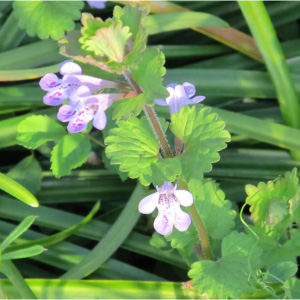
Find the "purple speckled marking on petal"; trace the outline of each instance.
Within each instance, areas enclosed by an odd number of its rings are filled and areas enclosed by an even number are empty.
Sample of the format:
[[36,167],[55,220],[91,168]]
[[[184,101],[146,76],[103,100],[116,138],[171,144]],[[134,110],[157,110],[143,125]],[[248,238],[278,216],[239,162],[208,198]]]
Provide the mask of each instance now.
[[49,74],[44,75],[41,79],[39,83],[40,87],[45,91],[50,91],[54,88],[60,86],[61,82],[61,81],[56,75],[52,73],[47,73]]
[[57,115],[58,120],[60,120],[62,122],[68,122],[71,118],[76,112],[74,109],[74,107],[69,105],[62,105],[64,106],[60,107]]
[[62,104],[67,98],[67,95],[64,89],[55,89],[53,90],[48,92],[43,98],[43,102],[48,105],[55,106]]

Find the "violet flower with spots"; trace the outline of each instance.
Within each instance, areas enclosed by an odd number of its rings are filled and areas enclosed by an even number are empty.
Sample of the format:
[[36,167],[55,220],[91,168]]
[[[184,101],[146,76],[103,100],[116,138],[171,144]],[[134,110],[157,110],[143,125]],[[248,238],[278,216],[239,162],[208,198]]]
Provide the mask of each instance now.
[[51,73],[46,74],[39,82],[40,86],[43,90],[47,91],[47,94],[43,98],[43,102],[48,105],[55,106],[62,104],[65,100],[70,98],[70,97],[79,87],[83,85],[88,87],[91,92],[99,91],[105,88],[113,88],[118,87],[118,83],[101,79],[94,77],[86,75],[82,75],[81,67],[77,64],[70,61],[64,61],[60,66],[60,74],[64,76],[61,80],[55,74]]
[[63,105],[59,110],[57,116],[58,119],[63,122],[69,122],[67,129],[70,133],[77,133],[85,130],[89,122],[93,119],[93,126],[97,129],[102,130],[105,128],[107,121],[105,110],[111,106],[113,102],[118,100],[122,98],[124,94],[101,94],[93,95],[87,86],[80,86],[76,91],[76,93],[71,94],[70,101],[68,105]]
[[174,113],[179,113],[180,109],[184,106],[198,103],[204,100],[206,96],[198,96],[191,99],[190,98],[194,96],[196,91],[195,86],[190,83],[186,82],[181,85],[175,84],[177,83],[169,84],[166,88],[170,94],[169,97],[165,99],[167,100],[159,99],[155,101],[157,105],[164,106],[169,106],[171,115]]
[[191,193],[185,190],[176,190],[177,185],[173,186],[171,182],[164,182],[163,186],[161,187],[156,186],[157,192],[146,197],[141,200],[138,207],[139,212],[146,214],[150,214],[155,210],[156,206],[158,210],[158,214],[154,221],[154,228],[158,233],[163,235],[167,235],[171,234],[173,230],[173,225],[178,231],[183,231],[187,230],[191,223],[191,219],[188,213],[181,210],[180,205],[187,207],[193,204],[193,197]]
[[102,9],[106,8],[105,7],[105,2],[108,0],[103,0],[105,1],[87,1],[91,8]]

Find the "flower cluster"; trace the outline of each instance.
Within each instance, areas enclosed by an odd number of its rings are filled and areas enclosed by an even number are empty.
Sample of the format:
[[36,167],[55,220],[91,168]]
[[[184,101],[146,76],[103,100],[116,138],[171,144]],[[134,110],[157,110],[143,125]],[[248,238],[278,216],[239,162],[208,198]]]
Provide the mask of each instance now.
[[81,67],[77,64],[70,61],[65,61],[60,66],[60,74],[64,76],[60,80],[55,74],[51,73],[46,74],[40,81],[40,87],[47,92],[43,99],[45,104],[53,106],[61,105],[65,100],[69,99],[68,105],[63,105],[59,110],[57,118],[63,122],[70,122],[67,128],[69,132],[74,133],[80,132],[84,130],[92,119],[94,127],[100,130],[104,129],[107,121],[105,113],[105,110],[111,106],[113,102],[123,98],[123,94],[105,94],[101,93],[95,95],[91,93],[100,92],[100,91],[106,88],[124,88],[124,84],[100,79],[95,77],[84,75],[82,73]]
[[176,190],[177,186],[174,187],[170,182],[164,182],[163,186],[161,187],[156,186],[157,192],[146,197],[141,200],[138,207],[139,211],[144,214],[150,214],[155,210],[156,206],[158,210],[158,214],[154,221],[154,227],[157,232],[163,235],[171,234],[173,230],[173,225],[178,231],[183,231],[187,230],[191,223],[191,219],[189,215],[185,212],[181,210],[180,205],[187,207],[193,205],[193,197],[191,193],[185,190]]

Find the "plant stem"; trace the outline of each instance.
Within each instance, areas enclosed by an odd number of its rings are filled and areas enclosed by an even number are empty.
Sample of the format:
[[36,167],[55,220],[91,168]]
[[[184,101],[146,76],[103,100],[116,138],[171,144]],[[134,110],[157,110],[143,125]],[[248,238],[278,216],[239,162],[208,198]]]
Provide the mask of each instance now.
[[[194,225],[196,228],[201,245],[203,251],[204,259],[209,260],[213,260],[213,255],[208,236],[205,227],[197,210],[194,204],[190,205],[192,206],[187,207],[189,213],[193,221]],[[178,182],[180,187],[186,190],[189,190],[187,184],[180,178],[179,177]]]
[[[204,259],[209,260],[213,260],[213,254],[210,245],[209,239],[204,225],[196,208],[194,204],[187,208],[188,209],[194,224],[197,230],[199,239],[200,241],[204,256]],[[153,129],[167,158],[172,158],[173,156],[170,147],[166,138],[162,130],[161,126],[153,109],[151,106],[145,105],[144,110]],[[140,87],[133,79],[129,71],[124,71],[123,73],[125,77],[131,85],[135,91],[135,92],[139,94],[144,93]],[[181,187],[186,190],[189,190],[187,184],[179,177],[178,182]]]
[[[173,156],[172,152],[169,145],[164,133],[162,129],[159,121],[152,107],[147,105],[144,106],[144,111],[148,119],[151,124],[154,131],[162,149],[167,158],[172,158]],[[139,85],[135,82],[131,75],[129,71],[124,71],[123,73],[125,77],[131,85],[137,94],[142,94],[143,92]]]
[[86,134],[86,137],[95,143],[104,148],[106,147],[105,144],[104,144],[100,141],[91,136],[92,135]]

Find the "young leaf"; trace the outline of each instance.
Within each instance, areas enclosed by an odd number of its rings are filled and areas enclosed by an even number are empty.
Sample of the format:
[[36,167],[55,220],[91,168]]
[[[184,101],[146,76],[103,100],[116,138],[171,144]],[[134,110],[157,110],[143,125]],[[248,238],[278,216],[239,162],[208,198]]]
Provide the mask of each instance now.
[[300,189],[297,176],[297,170],[293,168],[293,171],[286,173],[284,178],[279,179],[276,181],[270,181],[266,184],[262,182],[256,187],[252,185],[246,185],[246,191],[248,196],[246,202],[251,206],[250,211],[255,224],[257,226],[261,228],[270,236],[278,237],[282,235],[285,229],[292,225],[293,221],[299,222],[299,193]]
[[41,186],[42,174],[42,170],[39,163],[34,157],[35,156],[31,155],[25,158],[12,168],[11,168],[7,174],[10,177],[18,182],[26,188],[32,193],[34,194],[40,190]]
[[205,293],[208,298],[214,298],[225,299],[229,297],[234,298],[239,298],[243,292],[244,293],[251,294],[254,290],[249,284],[249,276],[252,272],[252,270],[260,266],[260,261],[261,249],[258,248],[254,240],[250,237],[243,233],[238,233],[233,231],[223,239],[222,246],[222,257],[217,262],[205,260],[194,263],[188,274],[188,276],[192,278],[192,284],[200,294]]
[[51,161],[52,163],[51,168],[55,176],[59,177],[70,174],[71,170],[80,166],[86,161],[91,151],[91,144],[89,140],[85,138],[84,134],[68,134],[62,139],[60,141],[53,149],[51,156]]
[[154,100],[160,98],[162,99],[168,97],[168,92],[162,84],[162,77],[166,71],[164,67],[165,59],[163,53],[157,48],[151,48],[143,52],[141,56],[141,60],[138,65],[137,69],[132,70],[132,75],[134,80],[142,87],[147,98],[147,104],[152,105],[154,104]]
[[2,256],[1,258],[3,261],[6,260],[18,259],[30,257],[37,255],[41,253],[46,250],[40,245],[37,245],[30,247],[14,251],[2,254]]
[[[141,53],[146,50],[147,31],[144,26],[144,23],[146,19],[146,15],[150,12],[146,5],[141,5],[137,4],[136,6],[126,5],[123,9],[119,17],[122,22],[124,26],[128,26],[132,34],[131,39],[133,43],[133,46],[126,60],[126,67],[132,69],[137,69],[137,63],[139,63],[141,58]],[[115,16],[115,10],[114,13]],[[116,11],[116,6],[115,9]]]
[[38,147],[44,143],[48,141],[56,140],[62,138],[66,133],[65,129],[59,124],[54,121],[47,116],[38,115],[34,115],[27,118],[19,123],[18,128],[18,132],[17,139],[18,143],[25,147],[30,149],[34,149]]
[[1,251],[3,252],[10,244],[24,233],[32,224],[36,218],[35,216],[27,216],[11,233],[7,236],[1,244]]
[[218,152],[226,147],[226,142],[230,142],[230,135],[228,131],[224,130],[225,124],[224,122],[219,120],[217,114],[211,113],[210,109],[201,105],[198,105],[191,108],[187,106],[182,107],[179,113],[172,114],[170,128],[173,133],[186,144],[186,151],[180,155],[182,166],[183,179],[188,182],[193,179],[199,180],[203,178],[203,173],[212,171],[212,163],[216,162],[220,159]]
[[6,192],[16,198],[29,205],[34,207],[38,207],[39,205],[38,201],[37,200],[34,195],[30,193],[30,192],[17,182],[6,175],[0,173],[0,189],[4,190]]
[[[130,178],[139,178],[143,185],[149,185],[151,182],[160,183],[164,180],[173,181],[178,170],[178,165],[175,161],[177,159],[170,159],[174,161],[175,171],[175,176],[173,173],[165,174],[165,164],[169,165],[170,161],[166,163],[159,159],[159,144],[147,119],[143,117],[140,119],[133,117],[126,121],[120,121],[117,128],[112,129],[109,136],[105,139],[106,149],[106,154],[109,159],[111,159],[111,164],[120,164],[120,171],[127,172]],[[159,178],[155,178],[154,176],[153,167],[155,170],[155,176],[159,175]],[[166,123],[163,123],[164,130],[166,130]]]
[[68,31],[73,29],[75,25],[74,20],[80,19],[80,10],[84,7],[83,1],[70,1],[66,2],[62,1],[33,1],[29,2],[15,1],[13,4],[14,14],[20,27],[27,30],[28,35],[32,36],[37,35],[41,39],[48,39],[50,37],[56,40],[62,37],[64,31]]
[[85,42],[86,50],[94,52],[98,56],[107,56],[111,60],[120,63],[124,61],[125,51],[125,45],[128,39],[130,38],[131,34],[128,26],[124,27],[121,22],[115,22],[109,25],[111,26],[101,28],[96,31],[95,36],[92,36],[89,40]]

